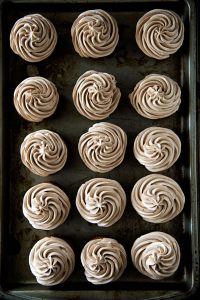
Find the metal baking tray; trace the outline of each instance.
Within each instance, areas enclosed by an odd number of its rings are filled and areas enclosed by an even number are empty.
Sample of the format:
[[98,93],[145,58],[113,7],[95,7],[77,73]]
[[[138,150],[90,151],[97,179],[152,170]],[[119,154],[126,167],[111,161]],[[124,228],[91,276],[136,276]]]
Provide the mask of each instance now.
[[[11,0],[1,2],[1,124],[0,128],[1,146],[1,199],[0,215],[1,261],[0,266],[1,296],[7,298],[17,297],[22,298],[83,299],[170,299],[183,299],[191,297],[197,291],[199,284],[198,223],[197,204],[197,145],[196,66],[196,11],[195,2],[191,0],[147,1],[143,0],[91,1],[37,1]],[[84,165],[79,156],[77,147],[79,138],[94,122],[80,116],[73,105],[71,93],[74,85],[80,74],[91,69],[108,72],[115,76],[122,93],[120,104],[114,113],[106,120],[120,126],[127,132],[128,144],[124,162],[114,170],[104,175],[92,172]],[[173,220],[164,224],[153,224],[143,221],[131,206],[130,196],[132,188],[136,181],[149,173],[133,156],[133,143],[137,133],[150,126],[162,126],[174,130],[179,136],[182,142],[182,150],[180,158],[174,166],[162,173],[176,180],[185,192],[186,200],[184,211]],[[88,179],[101,176],[114,179],[121,183],[127,194],[127,207],[121,220],[109,228],[100,228],[83,220],[75,208],[75,198],[79,186]],[[145,56],[137,47],[134,36],[137,21],[145,12],[157,8],[169,9],[178,13],[185,23],[185,41],[179,51],[166,60],[158,61]],[[111,56],[99,59],[91,59],[81,58],[73,49],[70,33],[71,26],[78,14],[86,10],[100,8],[111,13],[118,21],[120,37],[118,46]],[[131,247],[136,238],[141,235],[156,230],[163,231],[174,236],[180,244],[182,256],[180,266],[174,276],[162,281],[154,281],[140,274],[132,265],[130,255]],[[49,288],[37,284],[29,269],[28,260],[29,251],[38,239],[51,235],[61,237],[71,243],[76,255],[76,269],[67,282],[57,286]],[[131,107],[128,96],[137,82],[149,73],[161,73],[170,76],[180,84],[182,91],[182,101],[179,111],[170,117],[159,120],[149,120],[142,117]],[[39,63],[27,63],[12,52],[9,46],[9,33],[15,21],[21,17],[31,13],[41,13],[53,22],[58,32],[58,44],[53,54],[47,59]],[[68,220],[60,227],[51,231],[34,230],[22,214],[22,201],[24,193],[32,186],[43,181],[50,181],[59,185],[68,195],[71,201],[72,207]],[[113,237],[123,244],[127,252],[128,265],[123,275],[117,282],[100,286],[95,286],[86,281],[79,257],[85,242],[97,236]],[[44,128],[58,132],[67,144],[69,152],[68,160],[63,170],[45,179],[32,174],[23,165],[20,159],[19,147],[25,136],[31,132]],[[53,81],[57,86],[60,96],[60,102],[56,113],[48,119],[38,124],[27,122],[18,115],[13,104],[13,93],[16,86],[25,78],[33,75],[41,75]]]

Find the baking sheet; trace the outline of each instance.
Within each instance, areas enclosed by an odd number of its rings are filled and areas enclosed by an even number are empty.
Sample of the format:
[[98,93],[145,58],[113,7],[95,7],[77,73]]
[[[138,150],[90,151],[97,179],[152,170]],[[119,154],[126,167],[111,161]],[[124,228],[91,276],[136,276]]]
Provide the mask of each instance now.
[[[2,61],[1,134],[2,158],[1,233],[1,279],[2,293],[26,297],[30,296],[34,297],[55,298],[55,290],[57,298],[80,299],[107,299],[145,299],[158,297],[162,299],[174,296],[185,298],[196,290],[199,278],[198,267],[197,229],[197,186],[196,127],[195,56],[195,10],[194,1],[125,1],[50,1],[2,1]],[[120,126],[127,133],[128,143],[125,159],[121,165],[109,173],[100,174],[90,171],[80,159],[77,146],[79,138],[94,122],[83,117],[76,111],[71,97],[73,86],[80,75],[91,69],[113,74],[117,79],[122,95],[118,108],[106,121]],[[131,190],[136,181],[149,173],[133,156],[133,143],[137,133],[150,126],[158,126],[170,128],[178,134],[182,142],[181,156],[174,166],[162,173],[176,180],[185,192],[186,200],[184,211],[172,221],[162,224],[153,224],[143,221],[132,207],[130,199]],[[134,36],[137,20],[147,11],[156,8],[172,9],[181,16],[185,25],[185,39],[182,48],[167,60],[157,61],[146,56],[137,47]],[[83,220],[75,207],[75,199],[78,188],[83,182],[95,177],[104,177],[119,180],[127,195],[127,205],[123,217],[115,224],[109,228],[100,228]],[[70,33],[71,25],[80,12],[100,7],[112,14],[118,22],[120,38],[117,48],[111,56],[99,59],[91,59],[81,58],[73,49]],[[130,254],[131,247],[136,238],[143,234],[156,230],[166,232],[175,237],[180,245],[182,255],[179,269],[173,276],[162,281],[154,281],[140,274],[132,265]],[[28,257],[30,250],[38,239],[52,235],[58,236],[70,242],[76,254],[76,267],[68,281],[58,286],[48,288],[38,285],[29,268]],[[133,109],[128,98],[136,83],[150,73],[159,73],[167,75],[178,82],[182,90],[182,103],[178,112],[170,117],[159,120],[149,120],[142,117]],[[31,13],[40,13],[51,20],[55,26],[58,34],[58,44],[53,54],[46,60],[34,64],[26,62],[13,53],[9,47],[9,33],[15,21],[21,17]],[[68,219],[63,225],[52,231],[34,230],[22,214],[22,201],[24,193],[32,186],[43,181],[50,181],[60,186],[69,196],[72,206]],[[115,237],[127,249],[128,265],[123,275],[117,282],[96,287],[87,282],[79,259],[81,251],[86,242],[97,236]],[[34,175],[24,167],[20,159],[19,148],[25,136],[31,132],[40,129],[48,129],[59,133],[65,141],[69,150],[68,160],[63,170],[54,175],[44,178]],[[26,77],[39,75],[55,82],[60,96],[60,102],[56,113],[48,119],[38,124],[30,123],[20,118],[13,105],[13,93],[16,86]]]

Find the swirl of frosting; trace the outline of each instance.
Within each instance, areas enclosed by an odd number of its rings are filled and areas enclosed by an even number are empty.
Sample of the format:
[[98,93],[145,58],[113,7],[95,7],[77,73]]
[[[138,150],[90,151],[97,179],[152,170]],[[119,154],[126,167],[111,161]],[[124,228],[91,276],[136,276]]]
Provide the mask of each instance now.
[[76,199],[76,205],[79,212],[86,221],[99,225],[97,226],[108,227],[112,225],[118,221],[121,217],[124,211],[126,204],[126,195],[122,187],[117,181],[109,179],[103,178],[94,178],[82,184],[78,191]]
[[120,89],[116,87],[116,81],[114,76],[109,74],[95,71],[87,71],[79,78],[73,90],[73,94],[72,95],[75,106],[79,113],[84,116],[91,120],[100,120],[106,118],[115,110],[118,105],[121,95]]
[[14,53],[18,55],[25,60],[29,62],[38,62],[43,60],[50,56],[54,50],[57,43],[57,33],[55,28],[51,21],[39,14],[31,14],[17,20],[12,29],[10,35],[10,46]]
[[27,135],[24,140],[21,146],[20,152],[22,161],[25,166],[32,172],[37,175],[42,176],[48,176],[57,172],[63,168],[66,162],[67,158],[67,148],[65,144],[61,138],[57,133],[47,130],[38,130]]
[[99,239],[94,239],[88,242],[84,247],[81,253],[81,262],[85,270],[85,275],[88,281],[96,285],[105,284],[110,282],[115,281],[121,276],[125,269],[127,264],[126,252],[123,246],[114,239],[108,238],[97,238]]
[[179,185],[172,179],[166,176],[158,174],[153,174],[146,176],[137,181],[133,188],[131,196],[132,205],[140,216],[146,221],[153,223],[163,223],[171,220],[179,214],[182,210],[184,206],[185,201],[185,197]]
[[176,52],[181,46],[183,42],[184,38],[184,25],[181,19],[175,12],[167,10],[156,9],[148,12],[139,19],[136,26],[136,33],[135,35],[136,41],[139,47],[147,56],[160,60],[167,58],[172,54]]
[[71,31],[72,40],[74,47],[75,51],[82,57],[88,57],[97,58],[107,56],[111,54],[114,50],[117,45],[119,39],[118,28],[116,20],[110,15],[106,12],[97,8],[96,10],[89,10],[80,14],[74,22],[72,26]]
[[154,74],[150,74],[144,78],[144,79],[137,83],[132,93],[129,95],[130,101],[132,105],[138,113],[144,117],[151,119],[158,119],[167,117],[171,115],[177,111],[180,105],[181,101],[181,91],[179,85],[169,77],[164,75]]
[[119,165],[120,165],[124,158],[127,144],[127,137],[125,132],[119,127],[113,124],[105,122],[100,122],[102,123],[97,123],[90,127],[87,133],[84,134],[80,137],[78,147],[79,153],[83,161],[89,169],[95,172],[105,173],[110,171]]
[[71,207],[68,196],[58,187],[50,183],[41,183],[34,186],[27,191],[24,196],[23,201],[23,213],[33,227],[37,229],[50,230],[55,228],[64,223],[68,216]]
[[50,117],[55,111],[57,107],[59,99],[59,95],[57,91],[56,86],[50,81],[42,77],[37,76],[35,77],[31,77],[27,78],[20,83],[16,88],[14,94],[14,104],[17,111],[24,119],[29,121],[36,122],[40,122],[44,119]]
[[56,237],[46,237],[39,240],[33,247],[30,252],[29,257],[29,263],[31,271],[36,278],[37,282],[42,285],[47,286],[51,286],[59,284],[67,280],[69,276],[70,276],[74,269],[75,263],[75,255],[72,249],[68,243],[61,239]]
[[144,130],[138,134],[135,140],[133,149],[134,153],[136,159],[150,171],[153,172],[157,172],[165,170],[169,168],[176,162],[179,157],[181,150],[181,143],[179,137],[171,130],[166,128],[158,127],[149,127]]
[[178,268],[180,261],[180,249],[178,244],[174,237],[170,235],[163,232],[158,232],[156,231],[143,235],[137,239],[134,243],[132,247],[131,252],[132,261],[134,265],[138,270],[140,272],[144,275],[149,277],[155,280],[160,280],[173,275]]

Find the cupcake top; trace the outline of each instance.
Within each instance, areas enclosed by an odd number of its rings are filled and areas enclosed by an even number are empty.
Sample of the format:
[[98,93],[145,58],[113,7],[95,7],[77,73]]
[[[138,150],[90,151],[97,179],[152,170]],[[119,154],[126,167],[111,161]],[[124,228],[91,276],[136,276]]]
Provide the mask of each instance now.
[[25,194],[23,200],[23,213],[33,227],[37,229],[47,230],[51,230],[55,228],[64,223],[68,216],[71,207],[68,196],[58,187],[53,184],[49,183],[40,183],[30,188]]
[[52,131],[46,130],[38,130],[27,135],[21,145],[20,153],[21,155],[21,159],[24,165],[32,172],[37,175],[42,176],[48,176],[57,172],[63,168],[66,162],[67,158],[67,148],[65,144],[61,138],[58,134]]
[[73,94],[72,95],[75,106],[79,113],[84,116],[91,120],[100,120],[106,118],[115,110],[118,105],[121,95],[120,89],[116,86],[116,81],[114,76],[107,73],[99,72],[90,70],[86,72],[81,76],[79,77],[73,90]]
[[76,199],[76,205],[79,212],[86,221],[99,225],[97,226],[108,227],[112,225],[118,221],[121,217],[124,211],[126,204],[126,195],[120,184],[114,180],[103,178],[94,178],[82,184],[78,191]]
[[84,134],[80,137],[78,147],[79,153],[83,161],[89,169],[95,172],[105,173],[110,171],[119,165],[120,165],[124,158],[127,144],[127,138],[126,134],[120,127],[110,123],[105,122],[101,122],[95,124],[89,128],[88,132]]
[[153,223],[163,223],[171,220],[179,214],[182,210],[184,206],[185,201],[185,197],[179,185],[172,179],[166,176],[158,174],[151,174],[144,177],[137,181],[132,190],[131,197],[132,204],[135,209],[140,216],[146,221]]
[[81,253],[81,262],[85,270],[85,275],[88,281],[96,285],[105,284],[117,280],[121,276],[125,269],[127,264],[126,252],[123,246],[114,239],[108,238],[97,238],[99,239],[94,239],[88,242],[84,247]]
[[25,120],[33,122],[40,122],[44,119],[50,117],[55,111],[57,107],[59,99],[59,95],[57,91],[56,86],[50,81],[42,77],[36,76],[27,78],[20,83],[16,88],[14,94],[14,104],[17,111]]
[[144,275],[149,277],[155,280],[160,280],[173,275],[178,268],[180,261],[180,249],[178,244],[176,240],[171,235],[161,232],[156,231],[141,236],[135,241],[132,247],[131,252],[132,261],[134,265],[138,270],[140,272]]
[[138,82],[133,91],[129,96],[132,105],[138,113],[144,117],[151,119],[158,119],[167,117],[171,115],[176,112],[179,108],[181,101],[181,91],[179,85],[169,77],[164,75],[154,74],[150,74],[142,80]]
[[29,263],[31,271],[36,278],[37,282],[42,285],[47,286],[51,286],[59,284],[67,280],[69,276],[70,276],[74,269],[75,263],[75,256],[73,251],[69,244],[63,240],[59,238],[55,237],[46,237],[39,240],[33,247],[30,252],[29,257]]
[[17,20],[12,29],[10,35],[10,46],[14,53],[18,55],[25,60],[29,62],[38,62],[43,60],[50,56],[54,50],[57,43],[57,33],[55,28],[53,24],[46,18],[39,14],[31,14]]
[[158,127],[149,127],[144,130],[138,134],[135,140],[133,149],[136,159],[150,171],[153,172],[157,172],[165,170],[169,168],[176,162],[179,157],[181,150],[181,143],[179,137],[171,130],[166,128]]
[[89,10],[84,12],[80,14],[74,22],[72,26],[71,31],[72,40],[74,47],[75,51],[82,57],[88,57],[97,58],[107,56],[111,54],[114,50],[117,44],[119,39],[118,28],[116,20],[110,15],[106,12],[97,8],[96,10]]
[[155,9],[148,12],[139,19],[136,26],[136,33],[135,35],[136,41],[139,47],[147,56],[160,60],[168,58],[172,54],[176,52],[181,46],[183,42],[184,38],[184,25],[180,17],[176,13],[172,11],[159,9]]

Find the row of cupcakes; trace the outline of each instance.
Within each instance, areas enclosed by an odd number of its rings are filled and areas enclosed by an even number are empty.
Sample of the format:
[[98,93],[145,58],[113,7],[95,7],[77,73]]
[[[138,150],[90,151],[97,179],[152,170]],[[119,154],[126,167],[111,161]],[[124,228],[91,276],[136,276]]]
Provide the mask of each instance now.
[[[160,280],[172,276],[179,266],[181,254],[179,245],[175,238],[166,233],[155,231],[141,236],[135,240],[131,249],[131,258],[134,266],[144,275],[156,280]],[[73,271],[75,266],[75,255],[71,246],[65,240],[55,237],[45,237],[37,242],[30,251],[29,258],[29,263],[31,271],[35,276],[38,283],[48,286],[52,286],[66,281]],[[100,237],[89,241],[84,247],[81,252],[81,261],[84,271],[87,280],[93,284],[97,285],[106,284],[115,281],[121,277],[127,265],[127,256],[125,248],[116,240],[112,238]]]
[[[159,60],[167,58],[181,47],[184,39],[184,25],[181,19],[175,12],[161,9],[155,9],[143,15],[137,22],[135,36],[137,44],[142,51],[148,56]],[[82,57],[89,57],[96,58],[108,56],[115,50],[119,40],[119,32],[117,22],[114,17],[109,14],[106,11],[99,9],[85,11],[79,15],[72,25],[71,30],[72,43],[76,52]],[[10,45],[13,51],[22,58],[30,62],[38,62],[45,59],[52,54],[57,43],[57,32],[52,22],[39,14],[31,14],[17,20],[12,29],[10,35]]]

